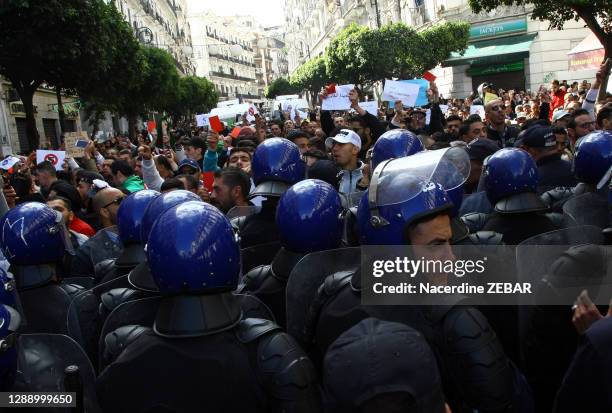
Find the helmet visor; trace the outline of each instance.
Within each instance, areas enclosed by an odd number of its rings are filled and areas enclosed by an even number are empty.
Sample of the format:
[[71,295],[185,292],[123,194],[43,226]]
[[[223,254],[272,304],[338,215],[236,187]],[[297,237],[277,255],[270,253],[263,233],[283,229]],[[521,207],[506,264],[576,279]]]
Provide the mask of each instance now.
[[438,150],[421,152],[408,157],[404,157],[381,163],[376,169],[373,175],[373,180],[376,179],[376,204],[380,206],[393,205],[408,201],[413,198],[421,192],[423,183],[438,183],[447,191],[453,190],[463,184],[468,178],[470,171],[470,163],[468,154],[463,148],[452,147]]

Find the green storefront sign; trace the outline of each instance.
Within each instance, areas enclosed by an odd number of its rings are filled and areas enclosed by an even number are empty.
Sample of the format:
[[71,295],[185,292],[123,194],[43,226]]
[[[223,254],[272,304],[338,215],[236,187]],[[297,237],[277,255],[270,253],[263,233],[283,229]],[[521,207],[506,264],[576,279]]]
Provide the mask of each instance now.
[[500,73],[519,71],[524,70],[524,61],[517,61],[508,63],[492,65],[488,66],[472,66],[468,68],[466,72],[470,77],[488,75]]
[[498,36],[510,34],[514,34],[524,32],[527,30],[527,21],[523,18],[514,20],[477,25],[470,28],[470,40],[475,41]]

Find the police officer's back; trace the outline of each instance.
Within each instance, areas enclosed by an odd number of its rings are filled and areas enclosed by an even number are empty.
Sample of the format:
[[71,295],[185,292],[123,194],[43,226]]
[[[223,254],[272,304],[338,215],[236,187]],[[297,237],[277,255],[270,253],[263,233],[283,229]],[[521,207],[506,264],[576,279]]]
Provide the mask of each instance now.
[[239,248],[229,221],[216,208],[201,202],[185,202],[167,211],[154,223],[148,242],[147,256],[153,277],[163,297],[152,329],[136,326],[124,327],[107,336],[107,345],[125,348],[115,361],[102,372],[98,380],[98,395],[104,411],[138,412],[164,408],[175,411],[191,411],[202,409],[212,412],[229,411],[318,411],[318,396],[311,364],[292,338],[285,334],[272,322],[259,319],[243,319],[239,304],[232,292],[237,285],[240,268]]
[[488,199],[494,207],[494,212],[490,214],[482,229],[497,232],[503,235],[503,242],[509,245],[516,245],[530,237],[557,229],[545,214],[548,209],[540,199],[536,192],[538,180],[538,171],[535,163],[528,153],[520,149],[512,148],[505,148],[492,155],[484,162],[484,184]]
[[23,331],[33,333],[52,333],[63,334],[67,332],[66,323],[70,302],[75,295],[84,290],[83,286],[62,282],[63,275],[60,265],[65,254],[71,253],[72,246],[69,235],[60,213],[41,203],[32,202],[21,204],[7,212],[0,221],[2,232],[1,246],[5,256],[11,264],[10,270],[14,275],[23,311],[27,324]]
[[266,197],[266,201],[262,202],[261,212],[244,217],[236,218],[232,221],[240,232],[241,242],[241,248],[246,248],[261,244],[278,241],[279,237],[275,221],[275,216],[279,197],[293,184],[303,179],[305,175],[305,165],[300,156],[299,148],[289,140],[282,138],[270,138],[258,145],[253,156],[252,164],[253,180],[256,186],[249,196],[250,199],[260,196]]
[[312,252],[336,248],[340,245],[342,234],[342,225],[341,216],[342,208],[339,194],[330,184],[316,179],[308,179],[297,183],[282,195],[276,215],[276,221],[280,234],[282,248],[278,252],[270,265],[256,267],[247,273],[238,289],[239,292],[249,292],[261,299],[271,310],[280,326],[285,326],[285,288],[292,269],[303,256]]

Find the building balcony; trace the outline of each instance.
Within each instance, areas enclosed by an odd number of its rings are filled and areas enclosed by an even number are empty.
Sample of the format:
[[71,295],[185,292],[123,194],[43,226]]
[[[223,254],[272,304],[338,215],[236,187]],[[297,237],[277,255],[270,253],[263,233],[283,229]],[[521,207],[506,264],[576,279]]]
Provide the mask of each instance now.
[[215,58],[232,62],[246,66],[252,67],[256,67],[255,63],[245,62],[247,61],[242,61],[239,59],[233,57],[225,56],[221,54],[217,54],[209,53],[209,56]]
[[253,82],[257,79],[253,78],[249,78],[235,75],[227,73],[219,72],[215,71],[211,71],[209,75],[219,77],[231,79],[248,82]]
[[222,35],[216,34],[211,32],[207,32],[207,37],[214,39],[223,43],[229,45],[239,44],[245,51],[253,52],[254,49],[250,46],[246,46],[233,41],[231,41],[222,37]]

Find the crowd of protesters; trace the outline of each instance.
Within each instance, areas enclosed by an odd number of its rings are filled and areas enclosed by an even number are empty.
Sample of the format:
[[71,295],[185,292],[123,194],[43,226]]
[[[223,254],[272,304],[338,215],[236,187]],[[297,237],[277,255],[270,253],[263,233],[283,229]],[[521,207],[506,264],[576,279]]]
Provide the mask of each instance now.
[[[262,223],[253,234],[241,231],[244,220],[233,227],[241,237],[241,248],[281,241],[283,247],[269,267],[257,269],[259,275],[241,274],[240,294],[252,292],[270,308],[281,327],[285,328],[285,290],[288,274],[283,278],[283,265],[295,265],[298,253],[283,236],[283,218],[276,209],[289,202],[290,184],[276,194],[274,188],[262,189],[262,179],[254,174],[254,154],[271,139],[280,138],[298,152],[306,174],[298,179],[319,180],[332,186],[342,198],[343,216],[347,223],[341,242],[323,249],[356,246],[360,242],[350,238],[350,210],[360,201],[374,203],[371,196],[364,201],[362,195],[380,183],[374,171],[382,173],[376,155],[376,145],[393,130],[408,130],[419,150],[399,149],[403,156],[449,148],[459,148],[469,156],[469,175],[462,184],[460,200],[450,219],[483,213],[482,223],[476,227],[473,219],[462,221],[470,233],[487,232],[500,235],[499,243],[517,245],[531,237],[563,228],[547,213],[558,212],[556,193],[562,189],[577,197],[576,188],[585,181],[573,165],[580,139],[597,131],[612,131],[612,95],[596,101],[606,68],[603,64],[592,83],[554,80],[537,91],[503,90],[485,82],[467,99],[444,99],[432,81],[427,92],[428,104],[422,107],[406,107],[399,101],[383,105],[374,116],[359,105],[364,98],[358,89],[349,93],[350,109],[346,111],[309,110],[306,118],[274,108],[266,114],[263,109],[249,122],[245,113],[220,132],[197,126],[192,122],[175,125],[158,137],[147,131],[119,134],[104,140],[91,140],[79,159],[67,158],[59,171],[48,161],[36,163],[36,153],[24,156],[8,170],[3,170],[4,196],[9,211],[29,202],[42,203],[61,214],[68,228],[73,255],[61,262],[63,277],[89,277],[100,272],[100,265],[110,258],[116,267],[136,243],[141,257],[144,241],[138,234],[131,238],[117,226],[122,204],[133,202],[137,193],[161,196],[179,190],[217,208],[214,213],[202,208],[199,213],[206,217],[224,213],[229,218],[243,215],[241,208],[262,215]],[[438,343],[403,323],[394,323],[395,317],[380,310],[381,320],[350,313],[345,319],[333,312],[334,294],[349,284],[327,279],[319,291],[329,308],[322,304],[317,319],[321,326],[325,317],[346,327],[330,339],[321,333],[309,354],[323,381],[324,392],[346,408],[329,411],[391,411],[398,406],[434,406],[437,413],[454,409],[458,411],[550,411],[554,406],[555,412],[578,411],[604,411],[612,406],[606,386],[610,384],[609,372],[597,370],[596,384],[586,383],[589,371],[602,359],[606,367],[610,366],[610,355],[597,355],[600,330],[612,331],[598,308],[587,298],[579,299],[572,313],[561,313],[566,324],[573,323],[571,339],[584,338],[579,347],[550,348],[550,354],[541,353],[541,363],[551,362],[554,371],[518,371],[529,365],[516,352],[517,329],[508,325],[515,312],[483,311],[499,337],[499,349],[495,332],[487,345],[495,364],[502,360],[511,382],[502,384],[517,391],[502,405],[495,405],[494,389],[487,405],[477,393],[495,383],[467,383],[479,391],[462,387],[449,372],[458,366],[442,365],[439,372],[435,365],[440,362]],[[489,161],[503,164],[501,153],[537,168],[537,187],[513,188],[514,192],[498,194],[483,177]],[[432,245],[440,240],[431,238],[438,228],[420,217],[405,229],[411,243]],[[113,368],[121,369],[121,363],[110,364],[98,389],[112,400],[112,376]],[[362,373],[361,368],[380,372],[367,379],[379,387],[371,388],[352,380]],[[276,284],[283,280],[281,303],[271,298],[275,293],[262,275],[267,272]],[[189,244],[193,250],[207,237],[224,238],[221,228],[217,234],[195,234]],[[527,191],[530,197],[520,197],[520,205],[500,206],[499,202]],[[535,338],[540,352],[542,343],[554,346],[553,339],[539,332]],[[207,250],[199,251],[212,264],[219,245],[210,241],[212,254]],[[580,405],[605,407],[598,410],[571,410]],[[323,87],[315,104],[319,105],[329,96]],[[94,276],[96,283],[118,278],[105,273],[104,277]],[[479,312],[469,316],[488,326],[485,317]],[[251,338],[240,330],[237,334],[241,343],[248,343]],[[285,159],[262,158],[257,162],[282,163]],[[155,258],[152,244],[145,251],[149,260]],[[293,402],[294,393],[274,397]],[[441,243],[454,243],[454,233],[445,237]],[[167,230],[179,223],[168,217]],[[318,180],[308,184],[325,192]],[[292,375],[290,382],[310,386]],[[290,252],[281,263],[275,264],[285,250]],[[244,268],[246,258],[243,251],[242,261],[244,273],[253,268]],[[183,215],[187,223],[197,213]],[[155,265],[143,259],[135,265]],[[8,231],[13,231],[15,220],[8,222]],[[174,257],[178,262],[185,251],[181,250]],[[359,239],[368,238],[364,226]],[[174,245],[165,244],[170,257]],[[608,141],[610,134],[593,138]],[[481,105],[485,115],[473,111]],[[277,384],[287,377],[274,376]],[[409,400],[403,400],[402,391],[410,395]],[[597,178],[611,179],[609,172]],[[446,400],[442,392],[452,389]],[[297,411],[319,411],[314,407]],[[161,282],[159,291],[169,286]],[[258,353],[264,365],[268,360]],[[556,319],[551,325],[564,324]],[[296,225],[287,218],[287,226]],[[157,277],[157,267],[150,270]],[[299,191],[291,194],[299,199]]]

